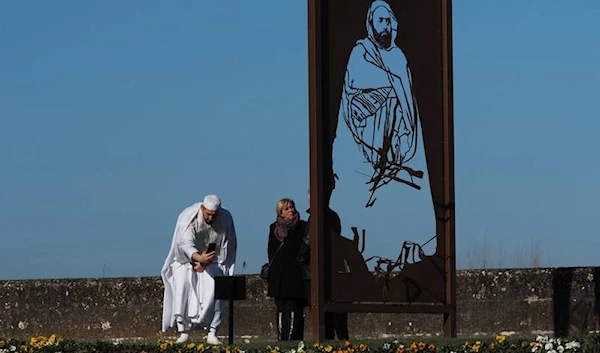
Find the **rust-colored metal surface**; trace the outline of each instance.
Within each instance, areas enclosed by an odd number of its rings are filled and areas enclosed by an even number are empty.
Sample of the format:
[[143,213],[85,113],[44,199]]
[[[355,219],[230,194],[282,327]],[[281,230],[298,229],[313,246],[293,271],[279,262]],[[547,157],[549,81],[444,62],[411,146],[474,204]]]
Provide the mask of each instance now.
[[445,262],[446,286],[445,290],[446,302],[450,306],[449,311],[444,314],[444,336],[455,337],[457,328],[456,319],[456,272],[455,229],[455,199],[454,176],[454,132],[453,99],[453,82],[452,37],[452,11],[451,0],[442,0],[442,12],[441,16],[442,30],[442,66],[443,70],[442,77],[443,128],[444,154],[443,162],[444,170],[444,195],[442,207],[444,214],[443,219],[444,230]]
[[330,272],[325,270],[327,266],[325,259],[325,252],[323,239],[326,228],[326,194],[325,176],[331,174],[331,144],[329,140],[329,128],[325,124],[329,115],[327,108],[327,77],[323,74],[328,63],[327,56],[328,51],[323,48],[327,43],[325,28],[327,13],[326,8],[321,0],[308,0],[309,89],[310,179],[310,197],[311,220],[310,224],[311,270],[311,320],[313,339],[324,340],[324,313],[323,309],[325,294],[325,274]]
[[[323,311],[374,312],[408,312],[439,313],[444,315],[444,332],[446,336],[456,336],[454,185],[451,0],[424,1],[420,0],[309,0],[309,70],[310,128],[311,244],[312,298],[313,336],[321,340]],[[332,157],[332,151],[339,151],[338,140],[342,133],[349,134],[357,149],[361,152],[361,163],[369,166],[365,184],[369,194],[362,207],[376,209],[378,197],[389,187],[404,187],[431,194],[432,226],[436,233],[426,241],[403,240],[397,257],[372,256],[364,258],[364,245],[370,231],[353,227],[349,237],[330,230],[327,212],[331,195],[335,188],[334,173],[339,174]],[[424,152],[424,168],[419,169],[414,163],[421,145]],[[398,226],[390,219],[388,237],[392,238]],[[433,241],[435,250],[426,254],[423,247]],[[347,176],[340,173],[341,181]]]

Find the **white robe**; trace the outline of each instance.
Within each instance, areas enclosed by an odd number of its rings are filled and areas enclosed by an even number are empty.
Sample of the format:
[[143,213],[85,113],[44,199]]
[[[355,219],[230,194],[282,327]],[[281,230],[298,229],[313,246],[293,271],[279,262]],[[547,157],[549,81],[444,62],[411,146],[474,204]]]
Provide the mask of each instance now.
[[201,272],[195,272],[192,267],[190,256],[193,252],[201,252],[191,238],[194,234],[190,230],[191,224],[198,214],[200,222],[204,222],[200,210],[201,203],[196,203],[182,211],[178,217],[170,249],[161,271],[164,286],[162,331],[165,332],[178,321],[211,324],[211,328],[216,328],[220,322],[221,308],[223,304],[221,300],[214,302],[214,276],[230,276],[234,274],[237,246],[237,241],[234,223],[231,214],[224,208],[220,209],[213,222],[213,228],[217,234],[218,239],[216,260],[208,266]]

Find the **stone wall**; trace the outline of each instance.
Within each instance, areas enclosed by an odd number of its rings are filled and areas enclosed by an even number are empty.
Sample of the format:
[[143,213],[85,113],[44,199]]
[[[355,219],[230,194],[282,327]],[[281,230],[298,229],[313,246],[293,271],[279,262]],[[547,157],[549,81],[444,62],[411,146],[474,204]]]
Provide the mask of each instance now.
[[[0,337],[28,338],[34,335],[58,334],[66,338],[79,339],[135,339],[152,340],[176,337],[176,332],[170,330],[165,336],[160,332],[162,309],[163,286],[160,277],[145,278],[121,278],[0,281]],[[519,335],[564,334],[599,330],[598,314],[600,310],[600,268],[550,268],[546,269],[472,270],[457,271],[458,336],[467,336],[512,333]],[[442,316],[414,314],[359,314],[349,313],[350,339],[413,336],[434,336],[442,334]],[[275,316],[274,304],[266,295],[266,286],[258,276],[249,275],[247,285],[247,300],[236,302],[234,310],[235,340],[266,341],[275,338],[274,320]],[[227,314],[219,331],[220,336],[227,336]],[[307,309],[306,338],[310,340],[310,315]],[[201,339],[205,332],[199,330],[191,332],[194,339]]]

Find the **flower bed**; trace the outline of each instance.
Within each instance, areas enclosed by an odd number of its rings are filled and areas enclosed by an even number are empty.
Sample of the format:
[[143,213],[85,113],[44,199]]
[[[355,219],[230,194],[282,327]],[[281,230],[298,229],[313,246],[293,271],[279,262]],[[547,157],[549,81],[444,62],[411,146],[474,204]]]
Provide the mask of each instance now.
[[395,340],[391,341],[373,340],[367,340],[360,342],[341,342],[305,344],[304,342],[279,342],[275,344],[243,344],[232,346],[220,346],[210,345],[201,342],[195,343],[176,344],[173,340],[160,340],[154,343],[127,343],[104,341],[88,342],[64,340],[54,334],[49,337],[41,336],[33,337],[28,341],[5,338],[0,338],[0,353],[27,352],[94,353],[98,352],[131,353],[236,353],[486,353],[490,352],[499,353],[503,352],[528,353],[600,353],[600,335],[590,335],[565,339],[538,336],[535,340],[522,339],[499,336],[485,340],[440,339],[435,341],[417,340]]

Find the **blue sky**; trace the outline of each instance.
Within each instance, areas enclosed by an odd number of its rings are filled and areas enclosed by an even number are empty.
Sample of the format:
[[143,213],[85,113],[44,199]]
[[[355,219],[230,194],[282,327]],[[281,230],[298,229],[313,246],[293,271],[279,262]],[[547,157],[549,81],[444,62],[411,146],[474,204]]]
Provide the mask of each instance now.
[[[225,3],[214,1],[63,1],[45,2],[0,2],[0,236],[1,240],[0,279],[157,276],[166,256],[178,211],[210,193],[218,193],[234,215],[238,232],[238,272],[255,273],[266,259],[267,225],[273,221],[275,204],[280,197],[293,197],[306,220],[308,176],[307,30],[305,1],[241,1]],[[455,140],[457,261],[459,268],[478,266],[529,266],[536,257],[542,266],[596,266],[599,241],[597,224],[600,169],[597,159],[600,108],[596,102],[600,86],[600,37],[597,30],[600,1],[580,0],[575,3],[519,1],[454,1]],[[369,229],[369,253],[384,253],[400,244],[385,224]],[[349,234],[349,225],[361,223],[361,211],[339,194],[332,202]],[[396,210],[383,204],[377,211],[384,218],[398,217]],[[484,265],[481,254],[490,256]]]

